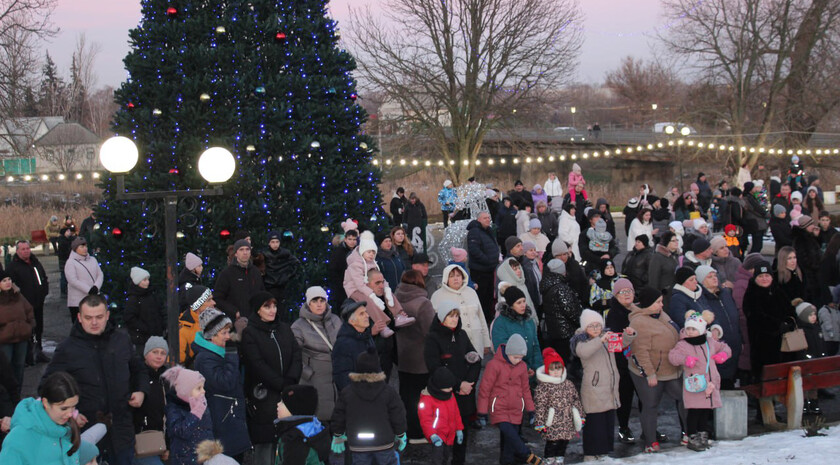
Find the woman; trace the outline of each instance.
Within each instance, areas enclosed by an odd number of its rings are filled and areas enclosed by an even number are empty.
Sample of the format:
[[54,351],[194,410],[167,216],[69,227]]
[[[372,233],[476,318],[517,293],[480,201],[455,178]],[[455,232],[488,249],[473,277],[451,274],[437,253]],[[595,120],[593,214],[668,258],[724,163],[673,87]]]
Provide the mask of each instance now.
[[[634,444],[636,439],[629,427],[629,422],[635,389],[628,367],[628,359],[622,352],[614,354],[619,377],[619,383],[618,387],[620,404],[616,411],[616,416],[619,424],[618,435],[621,442],[627,444]],[[606,317],[605,326],[606,331],[620,332],[629,326],[629,316],[634,307],[635,291],[631,282],[625,278],[619,278],[613,286],[614,296],[609,302],[609,310]]]
[[703,309],[708,309],[714,313],[714,322],[722,328],[722,340],[731,348],[731,357],[722,364],[718,364],[717,368],[722,380],[720,388],[724,390],[734,389],[735,380],[743,341],[741,334],[739,313],[735,304],[731,289],[722,287],[716,271],[712,268],[707,266],[699,266],[696,271],[697,281],[701,284],[702,294],[700,302]]
[[[141,407],[132,409],[135,434],[139,434],[144,431],[164,431],[165,418],[166,392],[161,376],[167,368],[166,364],[169,348],[166,340],[158,336],[152,336],[146,341],[142,351],[146,368],[149,376],[149,384],[147,392]],[[168,450],[162,457],[156,456],[135,459],[136,465],[162,465],[162,460],[167,460]]]
[[16,379],[22,386],[28,344],[35,324],[34,309],[8,275],[5,270],[0,269],[0,348],[13,367]]
[[150,276],[149,272],[138,267],[132,267],[128,283],[128,289],[124,315],[124,324],[129,333],[137,351],[141,354],[147,340],[152,336],[163,336],[166,329],[167,321],[166,307],[160,301],[150,286]]
[[503,255],[507,255],[508,252],[505,247],[505,242],[507,238],[516,235],[516,220],[517,210],[513,205],[510,196],[505,196],[502,201],[498,209],[496,218],[495,220],[497,228],[497,241]]
[[804,298],[805,294],[805,290],[803,274],[798,265],[797,255],[795,249],[791,246],[785,246],[780,249],[777,256],[776,267],[776,278],[780,288],[781,294],[788,304],[797,298]]
[[792,305],[774,279],[770,265],[766,262],[762,262],[754,268],[754,277],[750,280],[745,293],[743,307],[747,320],[747,324],[750,341],[750,363],[753,376],[760,377],[764,366],[783,362],[784,354],[780,351],[782,340],[782,333],[784,326],[795,321],[795,313]]
[[459,311],[459,317],[462,328],[469,338],[472,345],[482,358],[493,349],[486,320],[483,315],[483,310],[476,291],[467,285],[466,279],[467,273],[460,265],[449,265],[443,271],[441,288],[436,291],[431,298],[432,305],[437,308],[447,301],[454,302]]
[[564,243],[569,244],[568,246],[574,255],[576,259],[581,260],[581,254],[579,248],[579,243],[581,232],[581,228],[576,219],[576,208],[574,204],[564,204],[560,216],[558,223],[558,238],[562,239]]
[[[470,424],[470,417],[476,413],[476,385],[481,369],[481,358],[472,345],[468,336],[462,329],[457,304],[451,301],[444,301],[434,309],[436,314],[432,322],[424,343],[424,359],[427,371],[432,373],[440,367],[447,367],[457,379],[455,386],[453,390],[463,425]],[[452,465],[462,465],[466,463],[466,448],[468,441],[469,428],[465,428],[463,432],[464,438],[461,444],[456,443],[452,448]]]
[[79,427],[75,419],[75,409],[79,401],[80,391],[75,379],[65,372],[55,372],[44,380],[38,390],[39,399],[31,397],[23,400],[19,403],[12,418],[12,429],[3,444],[4,448],[0,452],[0,463],[9,464],[33,465],[48,464],[77,465],[79,461],[81,441]]
[[71,251],[64,268],[66,279],[68,283],[67,304],[71,319],[71,324],[75,324],[79,310],[79,303],[86,295],[99,293],[104,280],[104,276],[96,259],[89,255],[87,241],[82,237],[76,237],[71,244]]
[[695,212],[699,212],[696,206],[696,199],[691,192],[686,192],[676,200],[674,204],[674,213],[676,221],[683,221],[691,219],[691,213]]
[[428,218],[425,206],[420,200],[416,193],[411,192],[409,196],[409,201],[405,206],[404,221],[407,225],[412,243],[417,245],[417,251],[422,252],[426,251],[425,242],[426,244],[426,226],[428,222]]
[[[496,270],[497,282],[507,282],[517,287],[524,294],[528,308],[531,309],[530,318],[536,323],[539,321],[535,312],[536,308],[530,295],[527,287],[524,272],[520,263],[517,259],[510,257],[504,260]],[[494,348],[499,345],[494,342]],[[507,341],[506,338],[501,342]]]
[[547,344],[556,350],[564,360],[571,360],[571,351],[569,343],[577,327],[582,308],[578,295],[570,285],[567,276],[567,271],[562,260],[553,259],[548,262],[546,271],[540,283],[540,291],[544,297],[543,315],[545,326],[544,338]]
[[630,345],[634,357],[629,364],[630,375],[642,405],[640,416],[646,453],[659,452],[660,447],[656,431],[658,410],[662,396],[665,392],[678,403],[678,415],[684,420],[684,411],[682,401],[682,382],[680,378],[680,369],[669,362],[668,354],[679,340],[679,335],[668,314],[662,312],[663,300],[660,291],[646,286],[638,291],[638,307],[633,306],[629,318],[630,325],[636,333],[636,337]]
[[248,401],[248,430],[254,447],[255,463],[269,463],[272,459],[276,440],[274,432],[274,421],[276,417],[276,404],[282,400],[283,389],[287,386],[297,384],[301,376],[301,351],[288,324],[277,318],[276,298],[270,292],[262,291],[253,295],[249,300],[251,311],[248,321],[248,325],[243,332],[241,343],[242,360],[245,367],[245,391]]
[[824,209],[824,203],[820,197],[818,189],[814,186],[811,186],[807,189],[805,198],[802,204],[803,210],[803,214],[814,217],[820,214]]
[[430,373],[427,367],[422,353],[417,349],[425,340],[435,315],[435,311],[432,302],[428,299],[423,276],[418,270],[407,270],[403,276],[395,294],[396,298],[402,304],[404,312],[416,319],[415,324],[402,329],[396,333],[396,338],[400,395],[405,406],[407,414],[407,436],[411,441],[425,438],[420,424],[416,407],[422,391],[426,386]]
[[61,225],[58,220],[58,216],[52,215],[45,226],[45,230],[47,237],[49,241],[53,247],[54,253],[58,253],[58,239],[60,235]]
[[675,233],[668,231],[661,235],[660,243],[656,245],[655,249],[650,261],[648,271],[648,285],[665,293],[670,290],[674,283],[675,271],[679,265],[678,257],[679,245],[679,239]]
[[325,290],[317,285],[306,290],[306,301],[299,310],[299,318],[290,326],[302,353],[302,367],[300,383],[314,386],[318,393],[318,406],[316,416],[323,422],[328,422],[334,408],[337,392],[333,383],[332,368],[332,353],[336,340],[338,332],[342,324],[340,317],[332,312],[327,300],[327,294]]
[[201,285],[202,281],[201,277],[203,270],[203,262],[197,255],[188,252],[185,256],[184,265],[184,269],[180,272],[178,284],[180,290],[186,289],[186,284],[188,283],[192,285]]
[[818,306],[824,304],[820,300],[821,293],[819,287],[819,267],[822,260],[822,251],[820,243],[817,237],[820,229],[815,220],[808,216],[804,215],[799,218],[799,225],[793,227],[793,247],[796,253],[798,263],[803,275],[804,290],[804,294],[801,298]]
[[545,191],[540,184],[535,184],[531,192],[534,206],[535,205],[540,202],[548,202],[548,195]]
[[506,343],[513,334],[519,334],[524,339],[527,346],[527,354],[523,360],[528,366],[528,376],[533,378],[536,370],[543,362],[537,334],[536,323],[530,318],[533,311],[527,304],[525,295],[517,286],[510,286],[503,293],[504,301],[497,304],[499,314],[492,324],[491,333],[491,340],[497,349],[502,344]]
[[721,236],[717,236],[711,240],[712,256],[712,262],[711,266],[717,271],[721,286],[733,289],[737,276],[737,272],[741,265],[741,261],[731,255],[731,250],[727,247],[725,239]]
[[406,270],[411,268],[411,260],[414,255],[414,249],[410,242],[407,238],[405,230],[400,226],[396,226],[390,230],[390,236],[397,253],[402,261],[403,265]]
[[627,251],[629,252],[633,251],[635,244],[634,239],[641,235],[644,235],[648,237],[648,244],[654,244],[653,236],[659,232],[658,230],[654,231],[651,223],[652,211],[648,208],[642,208],[639,212],[636,218],[632,220],[627,237]]
[[835,234],[829,242],[820,264],[819,278],[821,295],[820,302],[823,306],[833,302],[830,288],[840,284],[840,256],[837,255],[840,253],[840,234]]
[[376,234],[376,241],[378,246],[375,261],[386,280],[392,292],[396,291],[402,275],[405,270],[410,268],[406,268],[389,234],[384,232],[380,232]]

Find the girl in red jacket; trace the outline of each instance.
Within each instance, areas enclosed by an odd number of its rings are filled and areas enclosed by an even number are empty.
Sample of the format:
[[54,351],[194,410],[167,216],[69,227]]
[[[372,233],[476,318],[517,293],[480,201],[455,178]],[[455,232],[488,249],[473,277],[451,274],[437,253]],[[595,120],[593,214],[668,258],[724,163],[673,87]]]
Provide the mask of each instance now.
[[524,413],[527,413],[529,426],[533,426],[535,422],[535,407],[530,390],[527,365],[522,362],[527,353],[527,346],[523,337],[518,334],[512,334],[505,344],[500,344],[494,357],[487,365],[480,385],[477,408],[480,424],[485,427],[489,416],[490,423],[498,426],[500,434],[501,458],[499,463],[506,465],[524,461],[529,464],[539,465],[543,460],[531,452],[519,434]]
[[457,380],[451,371],[445,367],[439,367],[428,381],[427,388],[422,391],[418,407],[418,414],[421,427],[426,438],[434,447],[431,454],[432,464],[439,465],[447,465],[450,461],[453,443],[463,444],[464,438],[463,429],[464,429],[457,403],[452,393]]

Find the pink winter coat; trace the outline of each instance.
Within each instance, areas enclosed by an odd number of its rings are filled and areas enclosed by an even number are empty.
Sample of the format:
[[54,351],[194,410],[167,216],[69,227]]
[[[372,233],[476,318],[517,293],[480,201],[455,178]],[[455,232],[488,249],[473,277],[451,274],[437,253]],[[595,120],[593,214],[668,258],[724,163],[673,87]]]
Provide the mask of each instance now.
[[[700,409],[717,408],[721,407],[720,388],[720,376],[715,361],[709,358],[720,352],[724,352],[731,358],[731,350],[725,342],[716,340],[707,334],[708,351],[705,344],[693,345],[685,340],[686,336],[684,330],[680,334],[682,338],[669,353],[669,360],[672,365],[683,367],[683,378],[696,374],[702,374],[706,373],[707,359],[710,375],[706,374],[707,381],[714,384],[715,388],[710,399],[704,392],[693,393],[686,391],[683,385],[683,393],[684,405],[686,409]],[[685,366],[687,356],[698,358],[693,368]]]
[[347,257],[347,268],[345,272],[343,284],[344,289],[347,296],[352,298],[353,292],[359,292],[366,296],[372,292],[367,286],[367,272],[372,269],[379,269],[375,261],[366,262],[359,252],[358,246]]
[[569,192],[573,191],[575,187],[579,184],[586,184],[582,173],[577,173],[574,171],[570,171],[568,177],[568,188]]
[[523,412],[535,412],[535,407],[530,389],[526,363],[521,362],[514,366],[508,362],[503,354],[506,345],[502,344],[492,360],[487,365],[481,381],[478,395],[477,410],[479,415],[489,415],[491,425],[505,422],[518,425],[522,422]]

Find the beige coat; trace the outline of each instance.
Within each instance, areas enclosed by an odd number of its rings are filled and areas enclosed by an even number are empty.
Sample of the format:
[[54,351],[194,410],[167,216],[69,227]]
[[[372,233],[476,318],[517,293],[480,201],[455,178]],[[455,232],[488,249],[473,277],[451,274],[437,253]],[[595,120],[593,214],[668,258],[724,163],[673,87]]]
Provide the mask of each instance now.
[[442,286],[431,296],[431,303],[437,309],[444,301],[451,301],[458,305],[462,327],[476,351],[483,358],[485,349],[493,349],[488,328],[479,299],[475,290],[468,286],[466,278],[460,289],[456,290],[451,288],[447,284],[449,275],[453,269],[459,269],[463,275],[467,276],[466,270],[457,265],[453,264],[447,266],[443,272]]
[[[671,364],[668,357],[670,352],[679,340],[679,333],[672,323],[671,319],[665,311],[660,312],[658,318],[651,317],[652,312],[646,309],[641,309],[634,305],[629,316],[630,325],[636,332],[636,338],[630,345],[632,354],[644,371],[644,376],[648,377],[655,375],[659,381],[672,380],[680,377],[680,369]],[[635,362],[631,359],[629,363],[629,369],[636,375],[643,376]]]
[[[582,329],[578,329],[572,340],[572,345],[575,353],[581,360],[584,372],[581,384],[581,400],[586,413],[598,413],[616,409],[621,406],[619,394],[619,381],[620,377],[617,368],[614,354],[608,351],[606,346],[599,337],[591,339]],[[626,336],[623,341],[625,346],[632,342],[632,337]]]

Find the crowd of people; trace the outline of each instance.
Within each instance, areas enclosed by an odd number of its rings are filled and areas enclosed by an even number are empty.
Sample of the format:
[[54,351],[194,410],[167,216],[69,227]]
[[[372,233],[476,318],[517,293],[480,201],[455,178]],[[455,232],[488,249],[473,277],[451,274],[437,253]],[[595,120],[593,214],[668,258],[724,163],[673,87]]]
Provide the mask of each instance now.
[[[330,256],[328,288],[309,286],[294,321],[284,303],[284,288],[299,263],[271,231],[266,249],[254,250],[248,231],[238,232],[211,290],[206,284],[202,257],[188,252],[179,281],[179,354],[168,353],[165,309],[154,295],[147,270],[132,267],[122,326],[118,328],[100,291],[105,278],[85,239],[67,225],[58,233],[69,252],[62,265],[73,329],[49,360],[39,349],[44,300],[49,288],[45,271],[24,240],[18,243],[12,265],[0,272],[0,429],[6,437],[0,452],[1,463],[94,463],[98,455],[109,463],[146,465],[208,463],[301,464],[329,463],[330,453],[343,454],[347,464],[396,464],[405,447],[428,447],[430,464],[467,464],[471,431],[491,426],[499,432],[499,463],[563,464],[568,444],[580,433],[585,461],[610,455],[616,442],[639,444],[645,453],[657,453],[663,441],[675,440],[697,452],[713,446],[712,410],[721,406],[721,391],[750,384],[767,364],[837,354],[840,347],[840,239],[823,207],[817,178],[747,180],[740,187],[721,182],[713,190],[703,172],[685,193],[670,188],[663,197],[645,183],[623,209],[627,242],[621,245],[609,201],[588,190],[581,166],[573,165],[565,190],[555,173],[529,191],[519,180],[509,192],[485,188],[487,209],[472,213],[463,247],[452,247],[440,280],[429,275],[429,255],[411,244],[429,219],[418,198],[399,187],[391,203],[392,227],[380,231],[360,230],[357,221],[344,220]],[[48,363],[35,398],[21,400],[21,380],[29,353]],[[656,427],[663,394],[675,401],[683,434],[671,440]],[[457,194],[448,180],[439,196],[444,224],[459,217]],[[546,441],[543,450],[533,450],[522,438],[522,427],[536,429]],[[804,329],[808,347],[782,347],[784,333]],[[760,252],[768,228],[776,241],[776,253],[769,262]],[[635,396],[640,407],[640,437],[629,426]],[[818,392],[808,392],[807,411],[819,413]]]

